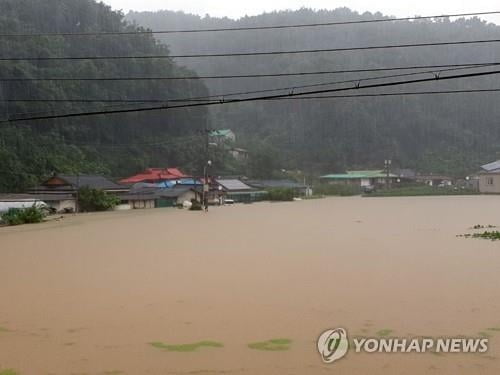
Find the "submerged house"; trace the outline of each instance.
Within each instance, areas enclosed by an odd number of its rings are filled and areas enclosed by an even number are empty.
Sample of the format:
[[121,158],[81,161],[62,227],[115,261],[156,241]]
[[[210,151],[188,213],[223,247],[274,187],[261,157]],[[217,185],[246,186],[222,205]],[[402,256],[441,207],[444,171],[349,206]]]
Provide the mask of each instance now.
[[38,208],[48,208],[50,207],[41,197],[28,194],[0,194],[0,213],[6,212],[13,208],[20,209],[29,208],[34,206]]
[[261,189],[255,188],[250,186],[238,179],[216,179],[216,183],[218,186],[221,192],[223,192],[225,199],[230,199],[236,202],[249,203],[261,200],[264,198],[267,192]]
[[365,187],[371,187],[381,185],[385,185],[389,179],[389,183],[394,183],[398,182],[398,176],[392,173],[388,175],[384,170],[365,170],[361,171],[348,171],[342,174],[332,174],[321,176],[319,181],[329,184],[337,184],[357,186],[364,188]]
[[40,185],[28,190],[29,195],[34,199],[40,200],[44,202],[56,212],[67,212],[76,211],[77,207],[77,194],[79,189],[85,187],[104,191],[107,193],[119,196],[127,192],[129,188],[119,185],[107,178],[99,175],[61,175],[55,175],[44,181]]
[[311,188],[304,184],[294,181],[287,179],[277,179],[273,180],[248,180],[244,182],[252,187],[262,190],[273,189],[291,189],[297,197],[303,196],[307,196],[312,195]]
[[184,186],[176,186],[172,188],[162,188],[151,186],[144,186],[133,189],[129,192],[121,196],[122,204],[128,204],[131,209],[149,209],[156,208],[175,207],[184,203],[185,201],[200,200],[201,190],[196,188]]

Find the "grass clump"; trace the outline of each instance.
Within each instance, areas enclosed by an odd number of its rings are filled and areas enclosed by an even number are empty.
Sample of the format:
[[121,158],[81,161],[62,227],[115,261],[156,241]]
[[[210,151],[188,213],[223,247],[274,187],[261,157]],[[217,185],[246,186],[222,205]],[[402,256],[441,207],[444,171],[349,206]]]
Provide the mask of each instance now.
[[16,371],[12,369],[6,369],[4,370],[0,370],[0,375],[18,375],[20,374]]
[[283,338],[279,339],[272,339],[267,341],[251,343],[247,345],[250,349],[266,351],[285,351],[290,349],[290,346],[292,342],[292,340]]
[[485,239],[489,240],[494,241],[500,240],[500,231],[484,231],[486,232],[469,234],[458,235],[457,237],[472,238],[481,239]]
[[149,344],[158,349],[174,352],[192,352],[196,351],[200,348],[205,347],[220,348],[224,346],[223,344],[218,342],[212,341],[201,341],[196,343],[176,345],[172,344],[166,344],[162,342],[153,342]]
[[470,229],[476,229],[474,230],[483,229],[489,228],[488,229],[496,228],[496,226],[492,225],[488,225],[486,226],[479,224],[475,225]]
[[316,195],[331,196],[353,196],[361,194],[361,188],[358,186],[349,185],[335,184],[322,184],[314,187],[314,192]]
[[393,331],[394,330],[388,329],[383,329],[381,330],[376,333],[378,335],[376,336],[382,337],[386,337],[390,335]]
[[491,327],[486,329],[489,331],[500,332],[500,327]]
[[478,238],[491,240],[493,241],[500,240],[500,231],[486,231],[482,233],[476,233],[472,235],[472,238]]
[[295,196],[294,190],[293,189],[285,188],[273,188],[267,190],[267,199],[270,201],[293,201]]
[[477,195],[478,192],[468,189],[461,189],[453,187],[437,187],[431,186],[424,185],[420,186],[395,187],[391,189],[379,190],[366,195],[364,196],[371,197],[388,197],[395,196],[393,197],[404,196],[436,196],[459,195]]

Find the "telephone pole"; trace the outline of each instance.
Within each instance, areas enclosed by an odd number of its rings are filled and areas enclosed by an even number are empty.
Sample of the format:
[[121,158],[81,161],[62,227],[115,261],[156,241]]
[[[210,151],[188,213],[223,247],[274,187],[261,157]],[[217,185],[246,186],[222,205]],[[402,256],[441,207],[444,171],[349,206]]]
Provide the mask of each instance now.
[[389,188],[390,188],[391,183],[390,182],[390,173],[391,169],[392,161],[391,159],[388,159],[384,161],[384,165],[386,173],[386,187]]

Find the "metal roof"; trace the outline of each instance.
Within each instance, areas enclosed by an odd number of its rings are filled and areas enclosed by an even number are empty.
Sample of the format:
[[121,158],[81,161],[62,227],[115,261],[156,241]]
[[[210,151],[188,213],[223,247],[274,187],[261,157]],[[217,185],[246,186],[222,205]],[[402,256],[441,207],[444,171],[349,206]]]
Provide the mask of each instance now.
[[252,188],[239,180],[235,179],[219,179],[221,180],[216,180],[218,184],[222,186],[225,189],[230,191],[243,190],[252,190]]
[[282,180],[252,180],[246,181],[248,185],[260,188],[280,188],[299,189],[303,189],[307,187],[303,184],[290,180],[284,179]]
[[500,160],[497,160],[497,161],[486,164],[480,167],[484,170],[489,172],[500,169]]

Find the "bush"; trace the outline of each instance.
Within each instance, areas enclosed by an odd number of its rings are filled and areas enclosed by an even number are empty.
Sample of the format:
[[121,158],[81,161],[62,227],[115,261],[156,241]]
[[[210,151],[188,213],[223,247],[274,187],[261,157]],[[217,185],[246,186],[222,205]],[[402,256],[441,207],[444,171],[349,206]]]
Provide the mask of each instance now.
[[314,188],[314,192],[316,195],[337,196],[352,196],[361,194],[361,188],[358,186],[338,184],[322,184],[324,185],[319,185]]
[[295,195],[293,189],[283,188],[274,188],[268,190],[267,199],[271,201],[293,201]]
[[192,206],[190,208],[191,211],[202,211],[203,209],[203,207],[201,203],[195,199],[193,199],[191,200]]
[[5,213],[1,215],[1,218],[4,223],[11,226],[25,224],[38,223],[42,222],[45,216],[45,211],[41,208],[39,208],[35,206],[28,208],[19,209],[21,208],[11,208]]
[[79,190],[78,201],[80,211],[86,212],[101,211],[106,211],[112,209],[120,203],[120,199],[116,196],[110,195],[105,192],[101,190],[88,188],[89,187],[84,187]]

